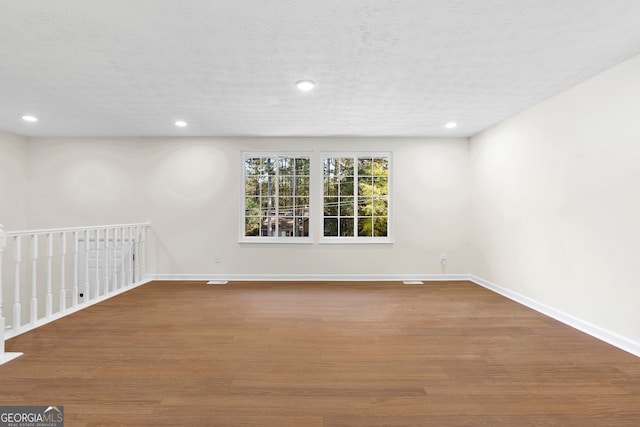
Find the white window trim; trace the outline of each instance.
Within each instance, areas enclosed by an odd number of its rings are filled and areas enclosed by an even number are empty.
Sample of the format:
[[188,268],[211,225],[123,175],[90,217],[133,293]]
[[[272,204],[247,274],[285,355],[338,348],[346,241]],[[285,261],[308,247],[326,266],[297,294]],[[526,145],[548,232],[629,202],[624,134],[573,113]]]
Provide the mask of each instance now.
[[389,193],[387,219],[388,217],[387,230],[387,236],[324,236],[324,190],[322,187],[319,196],[320,202],[319,234],[319,244],[394,244],[393,221],[393,169],[393,151],[322,151],[318,160],[320,179],[324,181],[323,163],[325,158],[332,157],[387,157],[389,170],[388,179],[388,185]]
[[[313,152],[283,151],[242,151],[241,154],[241,190],[239,224],[239,243],[264,244],[312,244],[314,241],[313,236],[316,222],[313,217],[314,197],[312,167],[314,160]],[[310,179],[309,198],[309,236],[296,236],[292,237],[272,236],[245,236],[245,225],[246,173],[245,162],[247,158],[254,157],[271,157],[269,156],[286,157],[308,157],[310,162],[309,181]]]
[[391,236],[377,236],[379,237],[357,236],[352,237],[350,236],[343,237],[329,236],[322,236],[318,244],[366,244],[364,245],[371,244],[375,245],[378,244],[391,244],[395,243]]

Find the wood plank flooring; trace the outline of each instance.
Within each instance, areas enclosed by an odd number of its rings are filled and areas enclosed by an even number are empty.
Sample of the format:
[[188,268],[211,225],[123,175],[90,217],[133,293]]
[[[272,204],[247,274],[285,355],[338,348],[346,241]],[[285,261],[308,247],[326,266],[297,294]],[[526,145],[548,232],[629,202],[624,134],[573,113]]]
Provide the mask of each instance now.
[[7,351],[22,351],[26,355],[0,368],[0,405],[64,405],[66,426],[276,426],[280,427],[413,426],[640,426],[640,359],[570,328],[469,282],[437,282],[411,286],[396,282],[287,282],[283,283],[235,282],[225,285],[207,285],[201,282],[154,282],[6,342]]

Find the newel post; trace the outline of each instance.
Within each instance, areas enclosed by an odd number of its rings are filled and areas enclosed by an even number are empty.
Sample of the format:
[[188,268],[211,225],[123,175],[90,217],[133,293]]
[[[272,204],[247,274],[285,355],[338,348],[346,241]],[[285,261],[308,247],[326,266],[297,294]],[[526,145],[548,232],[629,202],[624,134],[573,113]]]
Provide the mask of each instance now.
[[1,365],[22,355],[22,353],[5,353],[5,319],[2,311],[3,301],[3,273],[2,268],[4,248],[6,247],[7,237],[2,224],[0,224],[0,365]]

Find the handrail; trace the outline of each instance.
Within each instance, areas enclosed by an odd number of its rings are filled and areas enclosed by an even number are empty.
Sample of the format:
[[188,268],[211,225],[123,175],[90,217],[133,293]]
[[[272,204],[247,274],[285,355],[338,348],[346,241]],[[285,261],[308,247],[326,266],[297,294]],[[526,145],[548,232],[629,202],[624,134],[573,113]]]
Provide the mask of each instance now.
[[142,222],[140,223],[128,223],[124,224],[104,225],[91,226],[69,227],[60,228],[40,229],[27,230],[9,231],[5,232],[6,236],[31,235],[34,234],[43,234],[52,233],[67,232],[80,231],[111,228],[121,228],[125,227],[146,226],[146,227],[150,226],[150,222]]

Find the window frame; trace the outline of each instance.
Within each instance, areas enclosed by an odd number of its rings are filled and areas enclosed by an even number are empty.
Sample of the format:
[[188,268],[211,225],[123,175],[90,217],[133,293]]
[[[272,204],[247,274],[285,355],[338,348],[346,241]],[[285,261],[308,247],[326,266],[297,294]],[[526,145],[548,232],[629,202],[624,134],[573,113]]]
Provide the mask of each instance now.
[[[393,234],[393,156],[391,151],[324,151],[320,153],[320,172],[322,183],[320,198],[319,243],[324,244],[389,244],[394,243]],[[357,234],[358,208],[358,158],[386,158],[388,171],[387,176],[387,236],[325,236],[324,232],[325,214],[325,180],[326,178],[324,168],[325,160],[331,158],[352,158],[354,166],[354,187],[353,191],[354,203],[354,234]],[[338,221],[341,215],[338,215]]]
[[[241,187],[240,211],[239,232],[239,243],[277,243],[290,244],[313,243],[313,232],[314,228],[313,211],[313,186],[312,167],[314,159],[312,152],[304,151],[243,151],[241,157],[242,178]],[[248,158],[275,158],[277,163],[282,158],[307,158],[309,163],[308,188],[309,195],[304,197],[308,198],[309,203],[307,211],[308,225],[308,236],[245,236],[246,212],[246,202],[247,170],[246,163]],[[276,193],[272,196],[276,202],[276,211],[279,211],[279,168],[276,168],[275,182],[274,186]],[[279,214],[276,218],[280,218]]]

